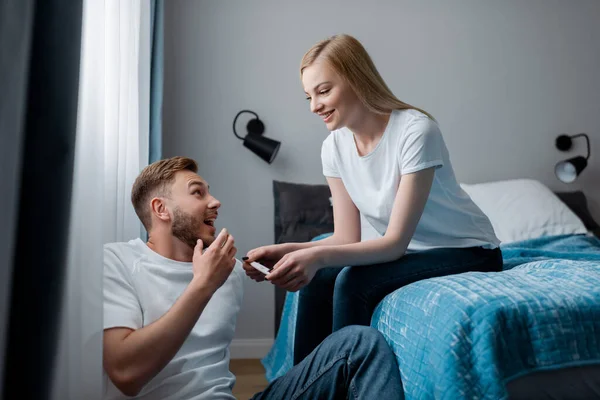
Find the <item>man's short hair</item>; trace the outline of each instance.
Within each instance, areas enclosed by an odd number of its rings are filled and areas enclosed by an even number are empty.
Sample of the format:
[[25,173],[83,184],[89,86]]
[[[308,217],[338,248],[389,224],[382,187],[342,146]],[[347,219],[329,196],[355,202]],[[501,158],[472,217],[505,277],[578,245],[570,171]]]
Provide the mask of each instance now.
[[150,231],[152,224],[150,202],[151,199],[158,196],[169,197],[176,172],[180,171],[187,170],[197,173],[198,169],[196,161],[190,158],[178,156],[157,161],[145,167],[136,179],[132,187],[131,200],[136,213],[147,231]]

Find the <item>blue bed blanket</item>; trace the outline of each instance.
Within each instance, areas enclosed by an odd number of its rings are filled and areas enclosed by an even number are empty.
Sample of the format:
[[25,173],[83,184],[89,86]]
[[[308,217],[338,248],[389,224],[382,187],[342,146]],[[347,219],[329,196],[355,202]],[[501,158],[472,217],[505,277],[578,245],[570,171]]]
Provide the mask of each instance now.
[[[474,272],[420,281],[404,287],[388,295],[376,308],[370,324],[381,332],[397,356],[407,399],[502,399],[507,398],[505,384],[513,379],[535,371],[594,364],[600,364],[600,239],[585,235],[564,235],[502,245],[505,271],[497,273]],[[279,333],[269,354],[262,360],[268,380],[272,381],[291,368],[297,304],[297,294],[287,293]]]

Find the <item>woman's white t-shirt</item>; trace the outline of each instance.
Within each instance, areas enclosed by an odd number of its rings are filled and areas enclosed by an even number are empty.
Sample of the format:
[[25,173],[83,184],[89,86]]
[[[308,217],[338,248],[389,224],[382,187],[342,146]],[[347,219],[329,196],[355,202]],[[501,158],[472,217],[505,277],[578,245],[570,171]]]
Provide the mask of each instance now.
[[[233,271],[225,282],[210,299],[188,337],[174,357],[142,390],[136,399],[153,400],[166,400],[235,399],[231,392],[236,379],[229,369],[230,354],[229,347],[234,335],[237,316],[242,303],[244,274],[241,262],[237,261]],[[153,323],[167,312],[191,282],[193,276],[192,263],[176,261],[163,257],[149,248],[140,238],[126,242],[106,244],[104,248],[104,329],[119,327],[138,329]],[[105,373],[105,400],[128,399],[112,383]]]
[[386,232],[399,185],[402,176],[432,167],[436,168],[432,187],[422,215],[408,247],[408,251],[418,251],[435,248],[457,248],[479,246],[495,249],[500,243],[488,218],[460,186],[455,177],[448,152],[437,123],[419,111],[413,110],[394,110],[391,115],[382,137],[374,150],[362,157],[358,153],[353,134],[347,127],[332,131],[323,143],[321,156],[324,176],[340,178],[361,215],[362,241],[383,236]]

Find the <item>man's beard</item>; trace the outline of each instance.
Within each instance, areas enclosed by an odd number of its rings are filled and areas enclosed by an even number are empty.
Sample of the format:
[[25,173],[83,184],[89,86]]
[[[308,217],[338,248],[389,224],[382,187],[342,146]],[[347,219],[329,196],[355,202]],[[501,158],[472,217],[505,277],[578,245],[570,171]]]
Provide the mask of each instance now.
[[199,235],[203,222],[200,216],[195,216],[184,212],[177,207],[173,211],[173,218],[172,233],[174,237],[187,244],[193,249],[196,245],[198,239],[201,239]]

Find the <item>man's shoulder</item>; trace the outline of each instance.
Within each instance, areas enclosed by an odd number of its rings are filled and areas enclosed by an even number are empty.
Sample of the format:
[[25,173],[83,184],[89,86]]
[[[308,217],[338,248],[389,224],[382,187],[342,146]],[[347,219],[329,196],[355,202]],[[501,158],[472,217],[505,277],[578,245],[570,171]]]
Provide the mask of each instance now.
[[126,242],[113,242],[104,244],[103,248],[105,253],[110,252],[117,254],[128,253],[139,253],[137,242],[140,239],[131,240]]
[[143,257],[143,254],[139,247],[138,239],[125,242],[117,242],[107,243],[103,245],[104,259],[104,267],[117,264],[128,269],[132,269],[139,259]]

